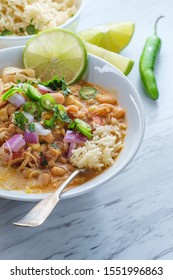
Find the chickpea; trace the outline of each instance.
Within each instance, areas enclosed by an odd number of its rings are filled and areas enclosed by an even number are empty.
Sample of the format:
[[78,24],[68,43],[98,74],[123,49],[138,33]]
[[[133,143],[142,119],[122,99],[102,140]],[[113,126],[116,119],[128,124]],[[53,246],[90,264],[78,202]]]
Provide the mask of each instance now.
[[62,155],[59,159],[59,162],[63,163],[61,164],[66,164],[67,163],[67,159],[64,157]]
[[105,105],[106,106],[98,107],[98,108],[95,112],[94,110],[94,114],[100,116],[104,116],[108,115],[111,111],[111,109]]
[[0,115],[0,119],[3,121],[7,121],[9,119],[7,111],[7,107],[6,107],[2,109],[1,108]]
[[30,146],[34,151],[38,151],[40,148],[40,143],[36,143],[38,144],[28,144],[28,146]]
[[102,103],[106,103],[114,105],[117,104],[117,100],[116,99],[113,95],[109,94],[97,94],[96,97],[95,97],[98,102],[102,104]]
[[43,118],[41,119],[47,120],[51,119],[53,114],[51,113],[53,112],[43,112],[41,116]]
[[14,113],[16,111],[16,107],[14,105],[10,104],[8,104],[7,107],[8,116],[11,116],[13,112]]
[[41,186],[46,186],[51,182],[51,178],[49,174],[44,172],[45,173],[40,174],[39,178],[38,179]]
[[124,117],[125,113],[125,111],[121,108],[117,106],[116,105],[112,113],[111,112],[111,116],[117,118],[115,119],[120,119]]
[[66,108],[66,110],[68,114],[73,114],[71,115],[76,114],[77,114],[79,109],[78,106],[74,105],[68,105]]
[[64,142],[62,148],[63,152],[66,153],[68,152],[69,147],[68,143]]
[[88,109],[89,113],[93,113],[94,111],[98,109],[98,106],[94,105],[90,106]]
[[30,168],[25,167],[23,171],[22,171],[24,178],[29,179],[27,178],[31,178],[30,177],[32,170],[31,172]]
[[30,176],[32,178],[38,178],[39,174],[40,176],[40,171],[36,170],[32,172]]
[[50,173],[51,171],[51,175],[54,177],[60,177],[65,175],[66,171],[65,169],[57,166],[53,167],[52,166]]
[[42,141],[44,141],[48,143],[52,143],[54,141],[54,137],[52,133],[49,134],[44,136],[42,136],[40,137]]
[[78,107],[78,108],[82,108],[83,106],[81,102],[74,96],[73,95],[69,95],[66,99],[65,104],[66,106],[70,105],[74,105]]
[[64,104],[65,100],[65,98],[61,93],[55,92],[57,93],[50,93],[50,95],[54,98],[56,103],[59,104]]
[[10,124],[9,126],[9,130],[8,128],[9,132],[14,133],[15,129],[15,125],[14,124]]

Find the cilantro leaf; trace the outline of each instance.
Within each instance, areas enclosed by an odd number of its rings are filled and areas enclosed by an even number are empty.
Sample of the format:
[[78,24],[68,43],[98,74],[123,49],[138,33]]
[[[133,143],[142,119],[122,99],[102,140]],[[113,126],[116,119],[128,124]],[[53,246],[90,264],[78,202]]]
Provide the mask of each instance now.
[[13,34],[13,32],[7,29],[4,29],[0,34],[0,36],[8,36]]
[[44,152],[40,152],[40,166],[44,166],[48,165],[48,162],[44,154],[42,153]]
[[47,120],[44,121],[44,125],[48,128],[53,129],[57,120],[61,121],[62,122],[72,123],[72,121],[67,114],[64,106],[60,104],[55,104],[57,105],[54,105],[53,111],[54,111],[53,115],[51,119]]
[[34,24],[32,23],[33,21],[33,17],[30,21],[30,23],[26,28],[27,33],[30,35],[36,34],[40,31],[39,30],[35,28]]
[[35,132],[35,123],[29,123],[28,126],[29,131],[31,132]]
[[19,31],[20,33],[24,33],[24,29],[21,27],[19,27]]
[[27,123],[28,125],[28,120],[22,112],[17,111],[17,112],[14,113],[14,124],[16,124],[20,129],[25,130]]
[[45,82],[42,82],[41,84],[47,87],[49,87],[55,91],[58,89],[61,89],[63,94],[64,94],[65,98],[69,93],[70,95],[71,91],[64,79],[64,78],[59,79],[57,76],[54,76],[52,79]]
[[59,148],[57,144],[55,143],[51,143],[53,144],[50,144],[54,149],[58,150]]

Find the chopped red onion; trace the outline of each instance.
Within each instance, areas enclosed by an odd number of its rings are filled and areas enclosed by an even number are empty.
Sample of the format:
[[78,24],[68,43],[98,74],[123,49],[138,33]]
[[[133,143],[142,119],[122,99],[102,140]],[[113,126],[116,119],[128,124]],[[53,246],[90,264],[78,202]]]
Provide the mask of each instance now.
[[86,142],[87,138],[87,136],[86,138],[83,134],[69,130],[68,131],[67,129],[66,134],[63,140],[64,142],[73,143],[81,144],[85,142]]
[[34,121],[34,116],[24,111],[23,112],[23,113],[28,120],[29,124],[30,123]]
[[9,144],[7,140],[6,143],[5,142],[7,149],[8,147],[9,155],[9,160],[11,160],[13,156],[12,149],[11,151],[11,146]]
[[49,87],[43,86],[45,85],[38,84],[38,90],[43,94],[45,94],[49,92],[50,93],[56,92]]
[[8,140],[6,142],[7,147],[10,147],[11,151],[14,152],[18,152],[26,143],[24,139],[23,140],[23,135],[21,134],[16,134],[14,135]]
[[72,150],[74,150],[76,146],[76,143],[71,142],[69,145],[68,154],[67,152],[67,157],[70,158],[72,154]]
[[27,143],[38,143],[38,135],[36,133],[32,132],[25,131],[24,134],[24,138]]
[[51,133],[51,130],[47,129],[46,129],[39,123],[35,123],[35,131],[37,135],[40,135],[45,136]]
[[26,99],[24,98],[25,97],[17,93],[14,93],[13,95],[8,98],[8,101],[16,107],[18,108],[23,105],[26,101]]

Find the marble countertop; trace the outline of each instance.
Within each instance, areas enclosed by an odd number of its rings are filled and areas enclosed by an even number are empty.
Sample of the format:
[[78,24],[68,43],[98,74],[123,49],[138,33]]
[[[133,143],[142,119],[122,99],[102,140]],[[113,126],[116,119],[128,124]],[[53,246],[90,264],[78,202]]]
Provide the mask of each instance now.
[[[134,21],[136,26],[134,35],[132,40],[122,54],[133,59],[135,64],[129,78],[138,89],[144,106],[146,117],[146,129],[144,139],[140,149],[133,160],[124,171],[110,182],[85,195],[68,200],[61,201],[50,217],[40,228],[23,228],[13,227],[12,222],[18,219],[34,206],[34,203],[20,202],[0,199],[0,259],[134,259],[173,259],[173,173],[172,169],[173,157],[173,134],[172,130],[173,112],[173,40],[172,34],[173,18],[172,14],[173,8],[172,0],[161,1],[157,0],[105,0],[87,0],[81,19],[78,30],[104,23],[124,21]],[[156,18],[162,14],[166,17],[159,22],[158,32],[162,40],[162,48],[156,66],[156,73],[160,95],[159,101],[154,102],[145,95],[140,80],[138,68],[139,59],[145,40],[153,31],[153,25]]]

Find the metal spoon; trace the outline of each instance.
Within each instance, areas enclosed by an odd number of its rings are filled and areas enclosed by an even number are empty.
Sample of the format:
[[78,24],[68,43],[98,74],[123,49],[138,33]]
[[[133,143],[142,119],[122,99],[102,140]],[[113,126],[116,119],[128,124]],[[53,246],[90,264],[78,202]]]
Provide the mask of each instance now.
[[13,224],[17,226],[32,227],[36,227],[42,224],[46,219],[59,201],[60,195],[64,189],[72,180],[75,177],[81,172],[87,171],[84,169],[77,169],[79,170],[75,170],[64,182],[56,191],[45,198],[38,203],[28,214],[18,221],[13,223]]

